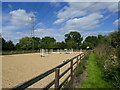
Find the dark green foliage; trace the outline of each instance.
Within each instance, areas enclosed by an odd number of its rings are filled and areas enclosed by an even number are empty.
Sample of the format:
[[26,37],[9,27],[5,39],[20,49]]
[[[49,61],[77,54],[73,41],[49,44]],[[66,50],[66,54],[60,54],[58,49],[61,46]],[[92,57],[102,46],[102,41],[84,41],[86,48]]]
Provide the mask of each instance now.
[[41,42],[42,44],[46,44],[55,43],[56,41],[54,38],[50,37],[45,37],[43,38],[42,38]]
[[33,44],[34,46],[34,50],[39,49],[40,49],[39,46],[39,45],[41,41],[41,39],[37,37],[31,37],[33,38],[29,37],[24,37],[19,40],[19,43],[16,44],[16,49],[19,50],[32,50],[33,48]]
[[54,48],[55,46],[56,40],[54,38],[50,37],[44,37],[43,39],[42,37],[41,44],[41,48],[48,49]]
[[82,50],[83,49],[87,49],[88,45],[90,48],[88,49],[93,49],[93,47],[92,43],[87,42],[83,42],[81,45]]
[[25,37],[19,40],[20,49],[21,48],[23,50],[31,50],[32,49],[32,45],[33,39],[29,37]]
[[116,47],[120,46],[120,28],[119,30],[114,32],[110,33],[110,35],[109,35],[111,40],[111,44],[114,48],[118,48]]
[[78,32],[71,32],[67,34],[65,34],[65,41],[67,45],[67,48],[71,48],[78,49],[80,48],[81,42],[83,39],[81,36],[82,35]]
[[117,57],[120,59],[120,46],[116,48]]
[[2,42],[1,46],[2,44],[2,50],[6,50],[6,44],[5,46],[6,42],[4,38],[1,38]]
[[77,49],[78,48],[78,44],[74,41],[70,40],[71,41],[66,42],[66,48],[69,49],[74,48],[72,49]]
[[81,43],[81,42],[83,39],[80,34],[79,32],[69,32],[71,33],[65,34],[65,42],[72,41],[79,43]]
[[23,50],[20,48],[20,44],[18,42],[15,47],[17,51],[18,50]]
[[94,47],[98,45],[98,38],[95,36],[90,36],[86,37],[86,38],[84,42],[87,42],[92,44],[93,47],[94,45]]
[[114,88],[120,88],[120,67],[112,67],[110,68],[109,69],[109,70],[104,72],[104,77],[106,81],[111,83],[112,84]]
[[66,43],[62,41],[63,42],[57,42],[58,46],[57,44],[58,47],[56,48],[63,49],[67,48],[67,47]]
[[120,57],[120,28],[119,30],[112,33],[110,33],[109,37],[110,35],[110,41],[111,39],[110,43],[115,49],[116,47],[116,54],[119,59]]
[[15,48],[13,43],[10,39],[7,43],[6,41],[6,46],[7,50],[14,50]]
[[41,43],[41,39],[38,37],[32,37],[34,44],[34,50],[39,50],[40,49],[39,44]]

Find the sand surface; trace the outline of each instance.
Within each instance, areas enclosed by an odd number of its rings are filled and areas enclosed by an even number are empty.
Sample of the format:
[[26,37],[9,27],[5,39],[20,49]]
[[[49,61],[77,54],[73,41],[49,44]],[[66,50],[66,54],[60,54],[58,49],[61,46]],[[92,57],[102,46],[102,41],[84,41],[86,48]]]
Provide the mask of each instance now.
[[[66,54],[56,54],[58,53],[54,54],[49,54],[45,57],[40,57],[40,54],[39,53],[36,53],[32,54],[24,54],[12,55],[8,55],[2,56],[2,88],[10,88],[19,84],[36,76],[50,69],[51,69],[60,64],[64,62],[63,61],[71,58],[79,54],[80,53]],[[54,73],[44,79],[38,82],[31,86],[29,87],[32,88],[41,88],[51,81],[52,80],[54,79]],[[62,71],[66,69],[70,64],[70,63],[68,64],[62,68],[61,68],[60,72],[62,73]],[[65,76],[66,77],[65,75],[63,78],[63,80]],[[62,80],[61,78],[60,82]]]

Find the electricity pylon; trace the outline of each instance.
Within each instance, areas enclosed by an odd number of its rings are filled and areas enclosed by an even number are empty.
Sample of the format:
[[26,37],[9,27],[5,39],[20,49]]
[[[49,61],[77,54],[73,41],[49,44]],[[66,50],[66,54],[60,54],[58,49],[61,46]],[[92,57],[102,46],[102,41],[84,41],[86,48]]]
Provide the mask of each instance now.
[[34,42],[35,32],[34,32],[36,24],[35,21],[35,16],[33,14],[31,17],[30,15],[31,21],[31,32],[32,44],[32,49],[34,52]]

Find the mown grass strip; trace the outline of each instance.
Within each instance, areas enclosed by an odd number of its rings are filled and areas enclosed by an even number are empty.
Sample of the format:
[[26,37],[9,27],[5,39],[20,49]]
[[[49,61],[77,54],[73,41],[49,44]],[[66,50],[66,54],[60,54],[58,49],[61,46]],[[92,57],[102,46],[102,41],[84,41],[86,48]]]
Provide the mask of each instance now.
[[110,88],[109,84],[103,80],[102,76],[102,72],[100,68],[97,64],[97,62],[95,54],[94,54],[92,51],[88,57],[88,61],[86,65],[86,68],[87,76],[86,80],[82,81],[81,88]]

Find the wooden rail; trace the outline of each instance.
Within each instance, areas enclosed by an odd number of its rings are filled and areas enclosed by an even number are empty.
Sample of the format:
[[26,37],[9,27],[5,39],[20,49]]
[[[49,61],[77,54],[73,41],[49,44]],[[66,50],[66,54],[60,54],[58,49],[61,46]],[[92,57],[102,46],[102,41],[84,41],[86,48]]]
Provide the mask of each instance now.
[[[12,88],[11,89],[11,90],[24,89],[32,85],[38,81],[40,81],[42,79],[55,72],[55,79],[53,80],[44,87],[43,86],[43,90],[49,89],[53,84],[55,84],[55,88],[56,90],[60,89],[69,78],[70,78],[71,84],[73,81],[73,76],[74,72],[76,69],[81,59],[82,60],[85,56],[87,54],[84,53],[82,53],[72,58],[67,60],[61,64],[47,71],[46,72],[39,75],[27,81],[25,81],[25,82],[18,85]],[[68,67],[61,75],[60,72],[60,68],[69,63],[70,61],[70,67]],[[69,70],[71,71],[69,75],[65,78],[63,82],[60,84],[59,81]],[[73,67],[76,63],[77,65],[74,70]],[[73,62],[76,58],[76,60],[73,64]]]

